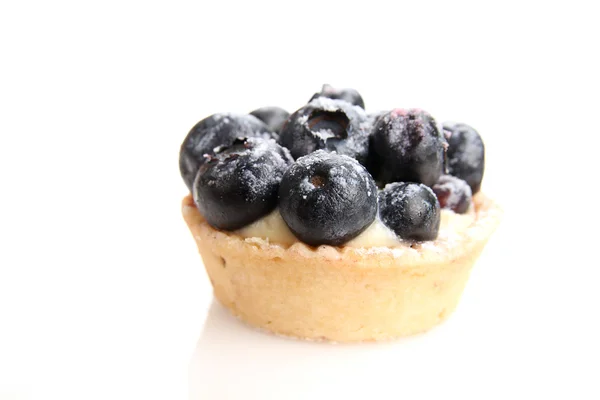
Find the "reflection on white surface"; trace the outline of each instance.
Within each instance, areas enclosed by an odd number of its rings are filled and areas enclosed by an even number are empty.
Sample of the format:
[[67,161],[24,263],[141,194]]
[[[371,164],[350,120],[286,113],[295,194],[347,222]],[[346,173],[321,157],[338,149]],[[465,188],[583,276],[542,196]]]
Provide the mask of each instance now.
[[[389,383],[395,386],[410,376],[410,371],[427,370],[428,359],[419,355],[424,349],[427,353],[446,342],[441,340],[432,346],[431,340],[442,327],[435,329],[428,334],[389,343],[369,343],[348,345],[310,342],[281,337],[259,331],[249,327],[234,317],[214,299],[189,367],[190,399],[236,399],[240,398],[257,399],[293,399],[320,398],[324,396],[355,395],[372,395],[375,390],[384,393],[389,390]],[[426,373],[421,379],[426,383]]]

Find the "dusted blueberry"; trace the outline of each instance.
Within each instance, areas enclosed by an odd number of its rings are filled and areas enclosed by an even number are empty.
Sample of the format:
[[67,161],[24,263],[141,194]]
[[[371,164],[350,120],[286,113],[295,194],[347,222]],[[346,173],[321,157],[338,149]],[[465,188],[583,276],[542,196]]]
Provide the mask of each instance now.
[[264,123],[255,117],[250,115],[241,115],[223,113],[212,115],[198,122],[189,132],[181,146],[180,153],[179,164],[181,176],[191,192],[194,179],[200,166],[205,160],[204,154],[213,155],[215,148],[224,145],[230,145],[237,137],[256,137],[273,138],[275,137]]
[[279,184],[284,173],[293,162],[288,150],[280,146],[273,139],[253,138],[243,139],[235,139],[232,145],[223,147],[217,150],[215,156],[207,156],[208,160],[200,167],[193,186],[193,194],[195,203],[200,213],[210,225],[219,229],[228,230],[240,229],[272,211],[276,207]]
[[443,172],[445,151],[447,144],[434,119],[424,111],[416,109],[396,109],[376,119],[371,136],[371,157],[374,161],[370,163],[371,171],[377,180],[383,184],[394,182],[416,182],[431,186],[436,183]]
[[484,173],[485,155],[484,143],[476,130],[466,124],[445,122],[442,128],[449,133],[447,157],[448,161],[448,173],[466,181],[471,188],[473,194],[477,193],[480,189]]
[[355,89],[347,88],[341,89],[337,89],[331,86],[332,85],[324,84],[322,88],[321,92],[315,93],[309,102],[317,98],[322,97],[339,100],[343,100],[360,107],[365,110],[364,102],[360,94]]
[[324,244],[338,246],[354,238],[366,229],[375,220],[377,209],[377,188],[371,176],[364,167],[355,160],[349,157],[320,150],[300,158],[288,170],[283,177],[279,190],[279,205],[281,215],[292,232],[302,241],[313,246]]
[[457,213],[464,213],[468,210],[471,203],[472,192],[470,186],[463,180],[450,175],[442,175],[436,184],[432,188],[440,204],[440,208],[449,209]]
[[285,110],[281,108],[277,107],[262,107],[251,112],[250,114],[256,117],[266,124],[271,131],[279,133],[290,114]]
[[366,115],[363,110],[344,101],[325,98],[317,98],[291,115],[284,126],[280,134],[280,144],[288,148],[295,159],[311,153],[316,150],[321,149],[333,151],[356,159],[362,164],[366,163],[368,152],[368,133],[369,125]]
[[423,241],[428,240],[434,240],[438,234],[440,223],[440,205],[433,191],[428,187],[422,184],[398,182],[386,185],[384,189],[379,193],[379,214],[382,222],[402,239]]

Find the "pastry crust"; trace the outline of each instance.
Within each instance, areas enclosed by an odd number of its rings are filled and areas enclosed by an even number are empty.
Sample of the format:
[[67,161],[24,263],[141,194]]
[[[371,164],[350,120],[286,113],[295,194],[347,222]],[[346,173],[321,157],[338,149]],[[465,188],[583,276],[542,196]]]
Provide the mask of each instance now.
[[217,299],[235,315],[251,325],[280,334],[307,339],[347,342],[384,340],[418,333],[428,330],[442,321],[455,309],[476,260],[501,219],[502,212],[498,205],[481,193],[473,197],[476,217],[471,225],[453,237],[451,241],[418,243],[400,248],[360,248],[321,246],[314,248],[299,242],[287,247],[259,238],[243,238],[234,234],[214,229],[204,220],[195,207],[191,195],[184,198],[182,208],[184,218],[195,239]]

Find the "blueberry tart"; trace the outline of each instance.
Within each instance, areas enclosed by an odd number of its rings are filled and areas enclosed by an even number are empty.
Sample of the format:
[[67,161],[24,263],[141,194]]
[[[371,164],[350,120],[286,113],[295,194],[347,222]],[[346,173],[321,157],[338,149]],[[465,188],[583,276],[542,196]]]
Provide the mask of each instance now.
[[444,320],[456,308],[475,261],[500,221],[503,213],[497,204],[480,191],[484,168],[483,142],[476,130],[465,124],[439,124],[426,111],[397,109],[367,117],[358,91],[327,86],[306,105],[290,115],[278,108],[267,108],[254,112],[252,116],[227,116],[230,122],[209,121],[192,130],[182,145],[180,160],[182,175],[191,192],[183,199],[182,214],[195,240],[216,297],[230,311],[248,324],[274,333],[312,340],[351,342],[385,340],[424,332]]

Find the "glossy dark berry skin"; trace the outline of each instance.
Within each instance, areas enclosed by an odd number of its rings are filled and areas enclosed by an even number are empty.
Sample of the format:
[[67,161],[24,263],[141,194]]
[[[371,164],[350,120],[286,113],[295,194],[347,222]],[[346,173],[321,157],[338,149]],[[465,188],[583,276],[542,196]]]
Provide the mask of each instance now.
[[281,131],[279,140],[280,144],[289,149],[292,155],[296,159],[320,149],[332,151],[354,158],[362,164],[366,163],[369,143],[368,134],[369,127],[366,115],[362,109],[341,100],[333,100],[326,98],[317,98],[291,115]]
[[372,132],[370,148],[372,161],[370,165],[372,173],[381,184],[396,182],[413,182],[422,183],[428,186],[435,184],[444,171],[444,160],[447,143],[435,120],[427,112],[416,109],[394,109],[387,114],[376,119]]
[[422,241],[433,240],[437,238],[441,219],[440,205],[433,191],[428,187],[422,184],[398,182],[387,185],[379,194],[379,215],[382,222],[402,239]]
[[237,137],[257,137],[272,138],[275,136],[264,123],[255,117],[250,115],[242,115],[223,113],[212,115],[200,121],[191,129],[181,145],[179,162],[180,172],[182,177],[190,192],[199,167],[206,161],[204,155],[214,155],[214,150],[220,146],[230,145]]
[[284,220],[292,232],[304,243],[315,246],[324,244],[338,246],[356,237],[374,221],[377,211],[377,188],[371,176],[363,166],[349,157],[320,150],[300,158],[288,170],[283,177],[279,190],[279,210]]
[[449,146],[447,152],[448,173],[461,179],[467,182],[471,188],[473,194],[479,192],[484,173],[485,161],[485,151],[484,144],[478,132],[468,125],[461,123],[444,122],[443,128],[448,134],[448,142]]
[[274,132],[279,133],[284,124],[288,118],[290,114],[285,110],[279,107],[262,107],[251,112],[250,115],[253,115],[266,124],[269,129]]
[[363,109],[365,109],[364,101],[358,91],[354,89],[348,88],[341,89],[337,89],[331,86],[332,85],[324,84],[322,88],[321,92],[315,93],[309,102],[317,98],[322,97],[339,100],[343,100],[348,102]]
[[436,184],[432,188],[439,202],[442,209],[448,209],[461,214],[466,212],[469,208],[471,203],[472,193],[470,186],[463,180],[450,175],[442,175]]
[[273,139],[253,138],[236,139],[232,145],[221,148],[202,165],[199,170],[193,186],[193,193],[194,201],[200,213],[211,226],[224,230],[233,230],[241,228],[257,220],[270,212],[276,207],[279,185],[284,173],[293,162],[288,150],[280,146]]

